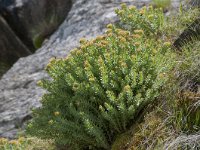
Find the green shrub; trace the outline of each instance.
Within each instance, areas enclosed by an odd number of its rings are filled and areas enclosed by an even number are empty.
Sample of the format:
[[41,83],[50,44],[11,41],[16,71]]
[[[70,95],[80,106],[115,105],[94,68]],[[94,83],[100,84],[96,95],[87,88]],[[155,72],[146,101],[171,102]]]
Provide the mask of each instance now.
[[[65,146],[72,149],[111,149],[111,144],[119,134],[127,130],[142,109],[148,104],[155,100],[168,78],[167,73],[172,65],[165,65],[171,56],[170,52],[169,43],[165,43],[146,38],[145,32],[157,29],[153,27],[146,29],[146,26],[138,26],[137,30],[128,31],[117,28],[113,25],[109,24],[106,34],[90,41],[83,39],[80,40],[80,47],[72,51],[68,57],[61,59],[52,59],[46,68],[47,72],[52,80],[43,80],[38,84],[48,91],[42,98],[42,107],[38,109],[34,110],[34,117],[32,121],[28,126],[27,131],[32,135],[48,139],[53,139],[60,146]],[[123,5],[122,7],[130,10]]]
[[146,6],[142,8],[139,10],[134,6],[132,6],[128,8],[126,5],[122,4],[122,9],[116,9],[115,11],[116,13],[119,17],[121,22],[126,25],[126,28],[132,31],[139,29],[143,29],[146,36],[147,35],[152,35],[154,36],[158,34],[162,29],[164,22],[164,17],[163,10],[159,8],[153,9],[153,7],[151,6],[147,8]]

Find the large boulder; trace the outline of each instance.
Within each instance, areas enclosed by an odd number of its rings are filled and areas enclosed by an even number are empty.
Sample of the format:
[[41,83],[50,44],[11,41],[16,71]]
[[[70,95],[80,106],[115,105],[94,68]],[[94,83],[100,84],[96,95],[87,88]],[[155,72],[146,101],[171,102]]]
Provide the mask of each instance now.
[[10,26],[16,33],[26,46],[33,51],[34,51],[35,48],[39,47],[44,39],[57,29],[57,28],[65,18],[69,11],[72,3],[71,0],[0,0],[0,12],[6,20]]
[[189,1],[192,6],[196,7],[200,7],[200,0],[191,0]]
[[28,49],[19,39],[15,34],[13,31],[6,22],[2,16],[0,16],[0,50],[0,60],[3,61],[12,63],[12,61],[14,61],[20,57],[26,56],[31,54],[31,53]]
[[31,54],[31,53],[26,46],[22,43],[9,26],[0,14],[0,75],[1,77],[1,72],[3,68],[1,67],[6,66],[10,66],[15,62],[16,62],[18,58],[26,56]]
[[197,18],[194,22],[189,25],[178,37],[174,42],[173,45],[177,50],[181,51],[181,47],[196,40],[200,40],[200,18]]

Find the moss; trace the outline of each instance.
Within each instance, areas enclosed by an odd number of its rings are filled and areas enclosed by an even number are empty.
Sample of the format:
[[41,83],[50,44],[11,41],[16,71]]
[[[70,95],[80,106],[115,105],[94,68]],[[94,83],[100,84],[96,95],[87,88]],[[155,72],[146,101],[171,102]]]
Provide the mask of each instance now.
[[128,146],[131,139],[132,135],[130,131],[127,132],[122,134],[118,136],[117,137],[115,141],[112,146],[111,150],[125,150]]
[[44,39],[41,34],[38,34],[34,36],[33,41],[33,42],[35,49],[37,49],[41,47],[44,40]]

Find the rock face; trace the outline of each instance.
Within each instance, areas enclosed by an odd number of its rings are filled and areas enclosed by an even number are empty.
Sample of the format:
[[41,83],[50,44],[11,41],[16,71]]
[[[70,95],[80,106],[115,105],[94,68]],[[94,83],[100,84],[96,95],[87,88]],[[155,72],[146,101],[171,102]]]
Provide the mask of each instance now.
[[193,41],[194,39],[199,40],[200,40],[200,18],[197,18],[193,23],[188,26],[189,27],[185,29],[174,42],[173,44],[176,49],[180,51],[181,51],[181,47],[187,43],[189,43]]
[[200,7],[200,1],[198,0],[190,0],[190,4],[195,7]]
[[43,78],[48,78],[47,74],[45,73],[44,68],[48,62],[51,57],[65,57],[69,52],[73,48],[78,46],[78,42],[80,38],[84,37],[89,38],[94,37],[104,32],[106,24],[117,21],[117,18],[114,12],[114,8],[119,7],[121,2],[125,2],[128,4],[132,4],[136,5],[140,7],[151,1],[149,0],[135,0],[137,1],[129,0],[72,0],[73,4],[68,16],[64,22],[49,40],[45,43],[43,47],[36,51],[36,53],[27,57],[21,59],[4,75],[0,81],[0,136],[7,137],[14,137],[19,129],[30,117],[31,113],[31,108],[40,107],[40,101],[41,97],[44,92],[42,89],[36,86],[37,81]]
[[54,31],[55,31],[58,26],[63,21],[70,9],[72,4],[71,0],[0,0],[0,10],[3,16],[10,26],[16,33],[23,42],[28,48],[34,50],[32,49],[36,48],[41,45],[41,43],[45,37],[47,37]]
[[19,39],[12,30],[3,18],[3,17],[0,16],[0,50],[0,62],[3,63],[10,65],[11,65],[20,57],[26,56],[31,54],[31,53],[27,48]]

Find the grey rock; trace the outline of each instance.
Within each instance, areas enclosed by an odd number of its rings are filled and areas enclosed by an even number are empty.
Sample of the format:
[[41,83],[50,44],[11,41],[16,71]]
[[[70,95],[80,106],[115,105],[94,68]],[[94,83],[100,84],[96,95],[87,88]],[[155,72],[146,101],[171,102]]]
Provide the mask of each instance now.
[[0,16],[0,63],[3,64],[11,65],[19,58],[25,56],[32,54],[31,53],[28,49],[20,40],[15,34],[11,28],[9,26],[1,15]]
[[53,33],[66,17],[70,9],[72,4],[71,0],[0,0],[0,12],[6,20],[10,26],[16,33],[23,42],[29,49],[34,50],[34,48],[40,46],[40,45],[44,39]]

